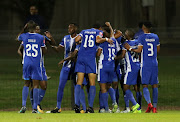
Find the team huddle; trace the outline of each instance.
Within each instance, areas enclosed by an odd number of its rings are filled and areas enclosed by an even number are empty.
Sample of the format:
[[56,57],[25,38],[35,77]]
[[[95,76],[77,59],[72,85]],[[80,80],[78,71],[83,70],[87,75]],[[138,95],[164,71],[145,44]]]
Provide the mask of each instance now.
[[[157,113],[158,88],[158,66],[157,55],[160,51],[160,45],[158,36],[156,34],[149,32],[152,26],[150,22],[145,22],[141,23],[141,32],[135,34],[132,29],[126,29],[124,36],[120,30],[114,31],[109,22],[107,22],[102,26],[95,23],[91,29],[83,30],[77,35],[78,25],[74,23],[69,23],[68,30],[69,35],[64,36],[64,37],[57,47],[56,42],[47,30],[44,35],[38,34],[40,29],[39,26],[32,21],[29,21],[24,27],[29,31],[24,33],[24,30],[19,34],[18,39],[21,43],[21,44],[18,50],[19,55],[23,56],[23,76],[25,83],[22,93],[22,107],[19,113],[25,113],[26,109],[26,103],[29,92],[29,88],[31,85],[30,98],[33,109],[32,113],[44,113],[40,104],[45,94],[47,85],[47,77],[44,65],[44,55],[47,51],[46,45],[49,43],[53,49],[57,52],[64,50],[64,59],[57,64],[63,64],[60,74],[57,96],[57,105],[50,113],[61,113],[61,104],[64,89],[70,75],[74,83],[75,106],[74,107],[75,113],[94,113],[93,105],[96,94],[95,82],[98,81],[100,87],[99,96],[99,113],[141,113],[141,108],[142,94],[140,90],[140,86],[142,83],[144,97],[148,105],[146,113],[151,113],[149,112]],[[119,87],[118,89],[119,80],[122,87],[125,104],[125,109],[120,112],[119,105]],[[88,103],[89,108],[86,106],[85,94],[83,88],[85,85],[87,89]],[[108,102],[108,94],[110,95],[112,102],[112,110],[109,109]],[[152,86],[152,91],[153,101],[151,104],[150,92],[149,94],[148,85]],[[134,97],[130,89],[132,84],[136,93],[136,100]],[[129,108],[129,101],[131,101],[133,106]]]

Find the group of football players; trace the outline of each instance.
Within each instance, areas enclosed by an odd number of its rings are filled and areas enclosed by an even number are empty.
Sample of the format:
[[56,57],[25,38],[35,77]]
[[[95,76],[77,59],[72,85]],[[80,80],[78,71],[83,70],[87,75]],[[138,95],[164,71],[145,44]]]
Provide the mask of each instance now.
[[[47,78],[43,56],[47,50],[46,45],[48,42],[56,52],[64,51],[64,59],[57,64],[63,64],[60,74],[57,96],[57,105],[50,113],[61,113],[61,100],[62,102],[64,88],[69,77],[71,75],[74,82],[74,88],[75,104],[74,109],[76,113],[94,113],[93,105],[96,93],[96,89],[95,85],[96,81],[96,76],[100,87],[99,96],[99,113],[120,113],[119,104],[119,90],[118,85],[120,81],[125,103],[125,110],[121,111],[121,113],[141,113],[141,106],[142,94],[140,90],[140,86],[142,83],[144,97],[148,104],[148,107],[145,113],[151,113],[149,112],[157,113],[158,86],[158,68],[157,55],[160,50],[160,45],[158,36],[150,32],[152,26],[150,22],[143,22],[140,26],[141,28],[139,32],[135,34],[133,29],[127,29],[123,35],[120,30],[114,31],[110,23],[108,22],[101,26],[100,24],[94,24],[91,29],[82,30],[78,35],[77,31],[79,26],[75,23],[69,23],[68,30],[69,35],[64,36],[64,37],[57,47],[56,42],[48,30],[44,34],[46,35],[41,35],[39,26],[32,21],[29,21],[25,26],[20,34],[19,34],[17,39],[21,42],[20,46],[18,50],[19,55],[23,56],[23,76],[25,83],[22,92],[22,107],[19,113],[25,113],[26,109],[26,103],[29,92],[29,87],[31,86],[30,98],[33,109],[32,113],[43,113],[40,103],[42,100],[45,94],[47,86]],[[153,93],[153,105],[151,102],[150,94],[148,89],[148,85],[152,85]],[[86,86],[88,99],[88,109],[86,106],[85,94],[82,86]],[[136,93],[136,101],[130,89],[130,85],[133,85]],[[108,102],[108,94],[110,95],[112,102],[112,110],[109,109]],[[129,101],[132,101],[132,108],[129,107]],[[25,28],[28,32],[24,32]],[[82,104],[82,110],[80,107]]]

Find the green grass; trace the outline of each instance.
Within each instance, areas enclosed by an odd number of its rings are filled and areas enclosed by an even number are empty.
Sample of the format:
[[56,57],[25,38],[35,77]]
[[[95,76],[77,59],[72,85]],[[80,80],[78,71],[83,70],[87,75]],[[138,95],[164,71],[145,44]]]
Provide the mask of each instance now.
[[88,121],[101,122],[106,122],[125,121],[123,122],[129,121],[142,122],[140,121],[146,122],[144,121],[150,122],[154,121],[159,122],[171,122],[180,121],[180,111],[159,111],[159,113],[155,114],[151,113],[147,114],[148,113],[134,114],[130,113],[126,114],[117,113],[113,114],[106,113],[102,114],[103,113],[84,114],[76,114],[72,111],[63,111],[62,113],[52,114],[33,114],[28,111],[24,114],[20,114],[15,111],[7,112],[7,111],[5,112],[0,112],[1,122],[11,121],[13,122],[20,121],[24,122],[41,121],[45,122],[48,121],[60,121],[64,122],[68,121],[71,122],[81,122]]
[[[0,60],[0,110],[18,110],[21,108],[22,90],[24,82],[21,77],[22,77],[22,71],[21,58],[17,55],[16,51],[17,49],[13,48],[8,52],[2,53]],[[175,56],[161,55],[163,56],[159,56],[159,78],[160,86],[159,90],[158,107],[164,109],[180,109],[180,100],[179,96],[180,92],[180,74],[179,76],[180,66],[179,64],[180,60],[180,56]],[[50,51],[45,57],[45,67],[46,65],[47,74],[52,77],[48,82],[48,86],[46,94],[41,104],[44,109],[51,109],[55,107],[56,105],[57,92],[59,81],[59,74],[61,69],[62,68],[57,66],[57,64],[63,57],[63,53],[59,54],[55,54],[57,53]],[[64,96],[62,102],[62,108],[71,108],[71,86],[72,82],[68,81],[65,88],[64,92]],[[94,104],[94,108],[98,108],[99,104],[98,93],[99,87],[97,82],[96,85],[96,96]],[[123,98],[122,91],[120,88],[120,108],[124,107],[124,103]],[[28,96],[27,105],[28,110],[31,110],[31,107],[29,98]],[[143,97],[142,102],[144,103],[142,104],[146,109],[147,105]],[[153,90],[149,87],[150,88],[150,92]],[[142,92],[142,87],[141,90]]]

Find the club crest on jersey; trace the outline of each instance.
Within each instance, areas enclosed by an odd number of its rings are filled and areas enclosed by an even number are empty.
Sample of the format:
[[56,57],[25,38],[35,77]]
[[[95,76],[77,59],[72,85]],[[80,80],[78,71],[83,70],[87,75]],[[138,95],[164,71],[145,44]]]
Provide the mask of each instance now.
[[103,37],[103,33],[101,32],[99,32],[99,35]]

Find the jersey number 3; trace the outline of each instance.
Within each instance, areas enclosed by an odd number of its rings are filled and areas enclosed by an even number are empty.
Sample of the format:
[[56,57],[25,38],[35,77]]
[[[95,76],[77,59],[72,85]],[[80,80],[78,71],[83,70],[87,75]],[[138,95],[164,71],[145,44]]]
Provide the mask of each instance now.
[[153,44],[151,43],[147,43],[148,47],[149,45],[148,51],[151,53],[148,53],[148,56],[153,56],[154,54],[153,48]]
[[[33,45],[27,44],[26,47],[26,55],[28,56],[37,57],[38,53],[37,49],[38,47],[38,45],[36,44],[31,44]],[[31,53],[30,50],[34,51]]]

